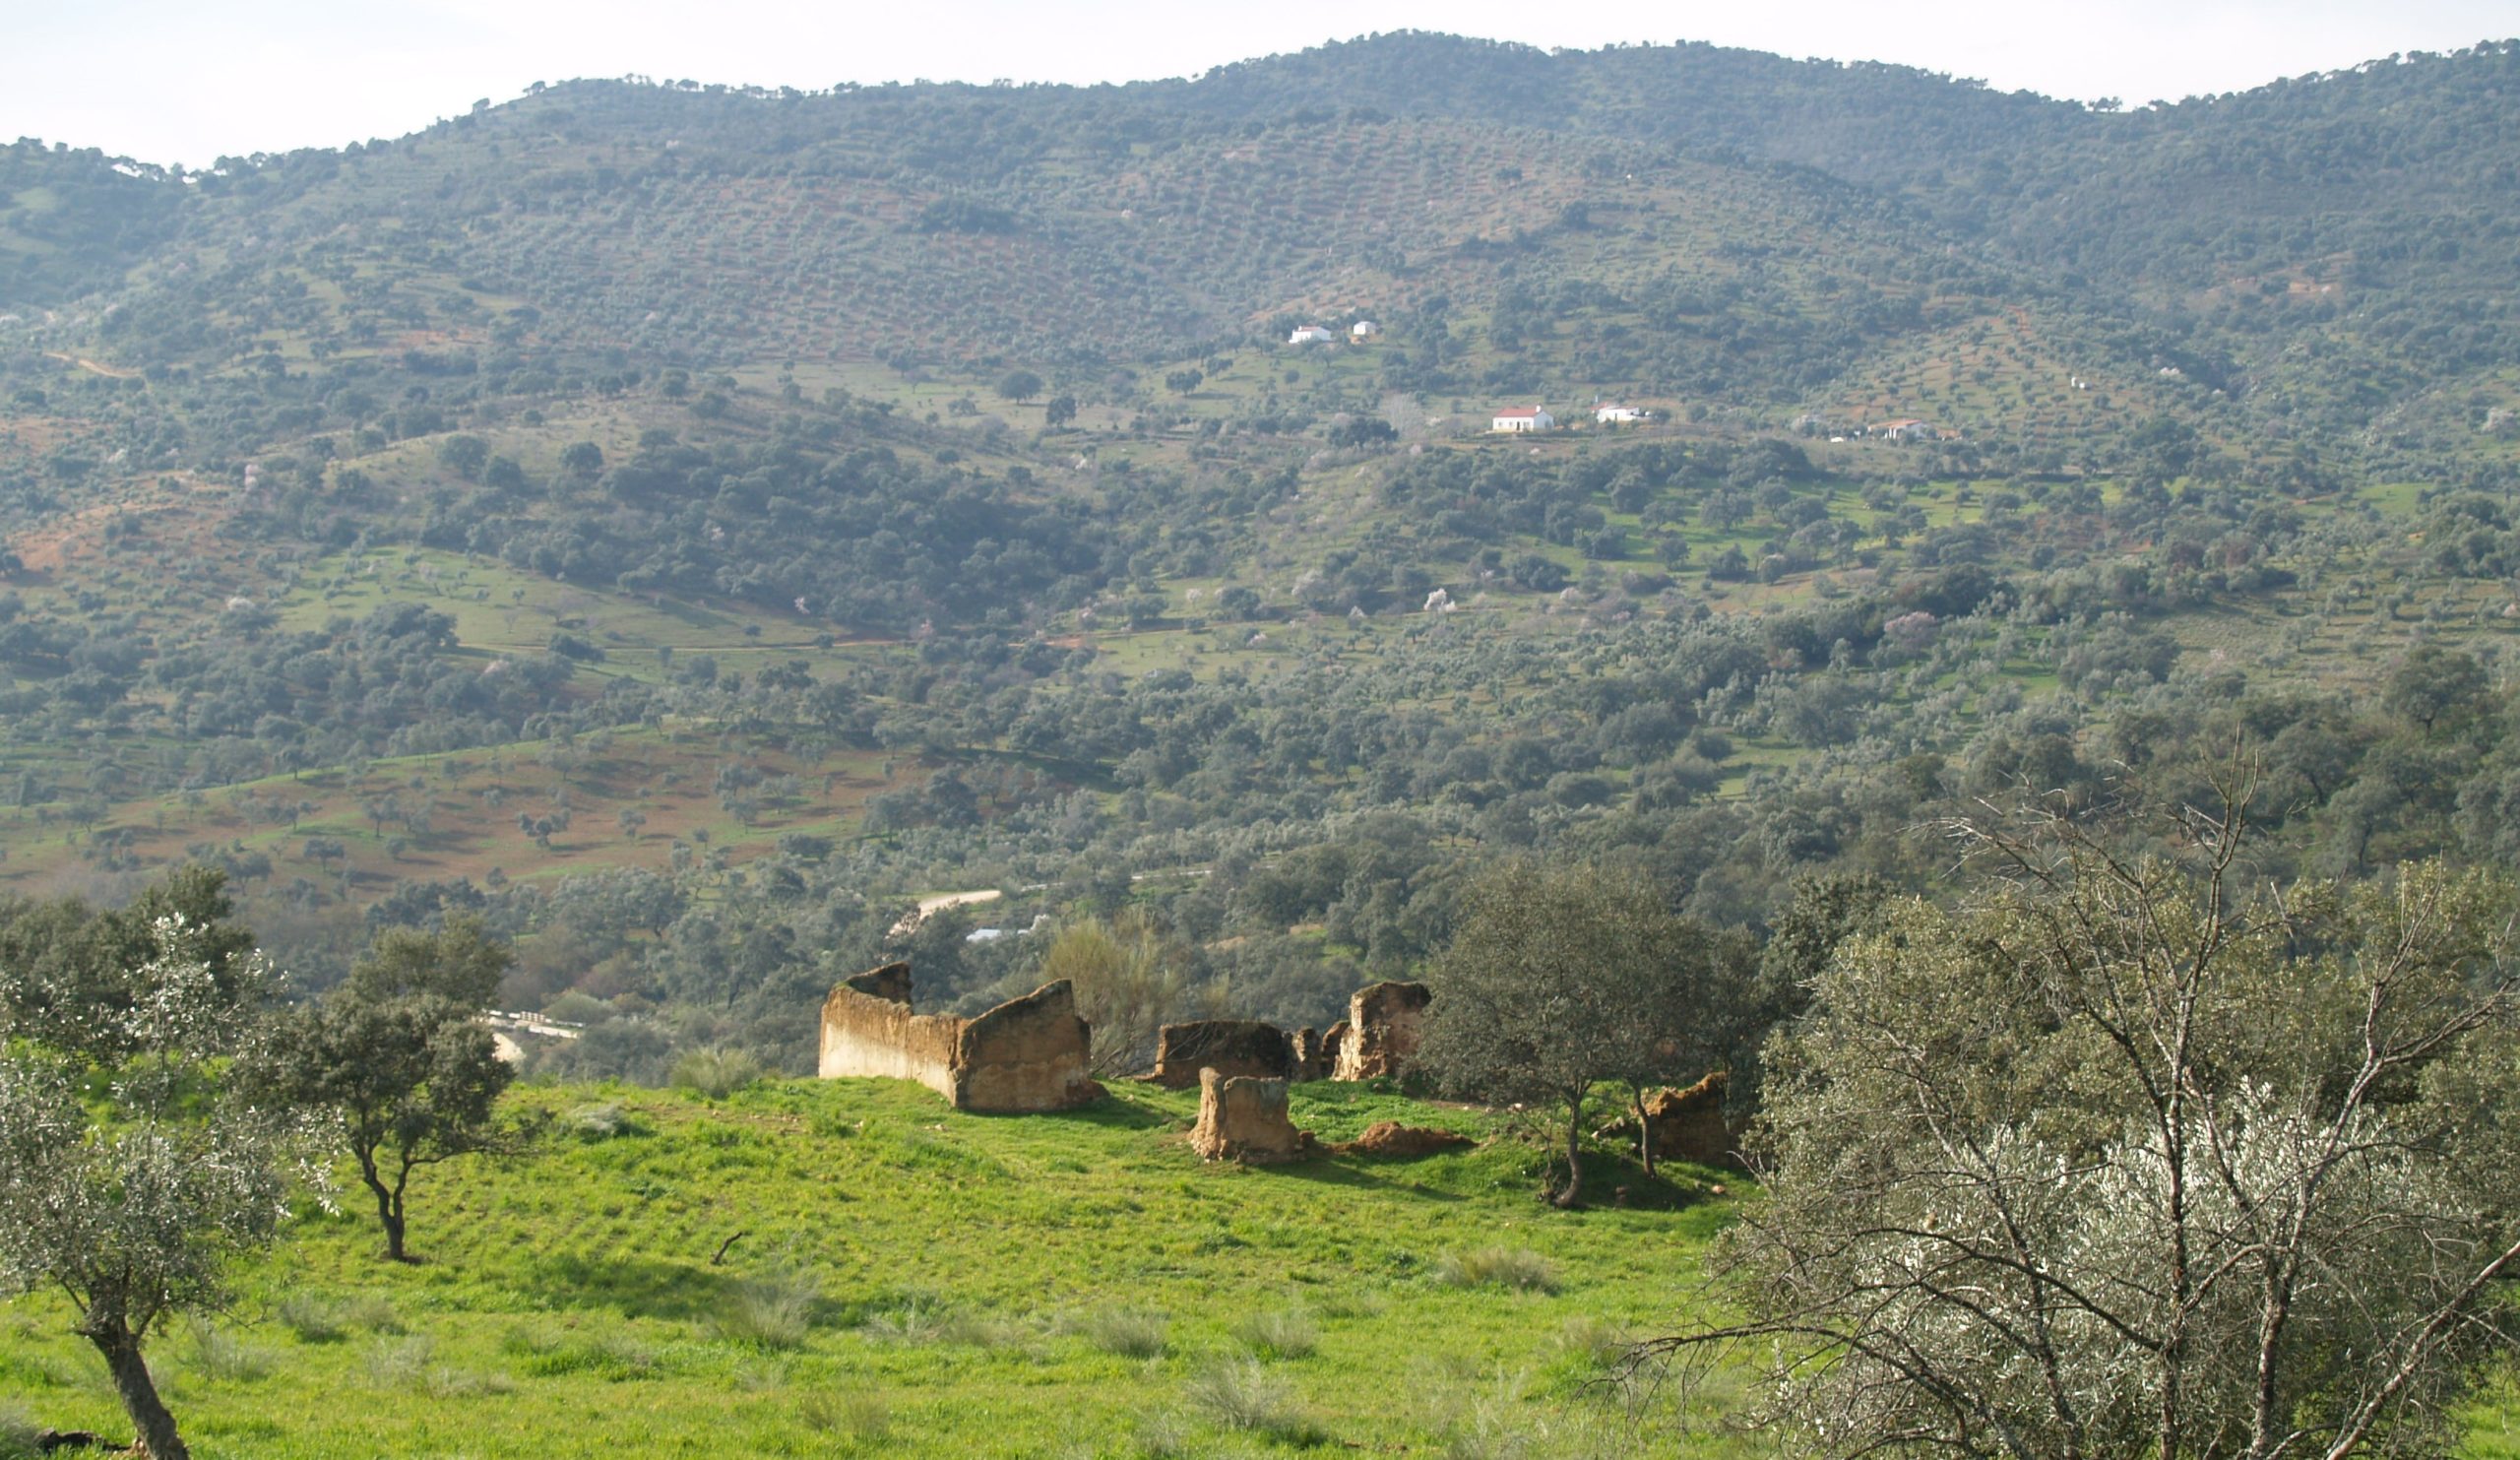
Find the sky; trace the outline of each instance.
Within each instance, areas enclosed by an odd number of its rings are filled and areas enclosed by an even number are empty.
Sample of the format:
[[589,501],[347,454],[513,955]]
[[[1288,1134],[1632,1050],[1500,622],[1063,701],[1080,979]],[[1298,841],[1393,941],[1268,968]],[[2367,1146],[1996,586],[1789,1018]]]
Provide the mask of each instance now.
[[1386,31],[1429,30],[1577,49],[1616,42],[1698,40],[1805,57],[1895,62],[2062,97],[2142,102],[2226,92],[2396,54],[2520,36],[2520,0],[1923,0],[1899,8],[1867,0],[1666,0],[1560,11],[1525,0],[1278,0],[1258,5],[1144,0],[929,0],[923,4],[787,0],[0,0],[0,138],[35,137],[157,162],[203,166],[220,158],[399,136],[468,109],[475,99],[507,100],[533,82],[626,75],[808,89],[898,80],[1101,82],[1195,75],[1219,65]]

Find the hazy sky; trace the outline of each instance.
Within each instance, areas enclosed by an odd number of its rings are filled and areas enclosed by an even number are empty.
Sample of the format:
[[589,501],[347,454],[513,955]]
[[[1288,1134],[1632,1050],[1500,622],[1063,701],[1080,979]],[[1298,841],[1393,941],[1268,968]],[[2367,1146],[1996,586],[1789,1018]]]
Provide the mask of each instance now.
[[1216,65],[1375,32],[1419,28],[1583,49],[1614,41],[1705,40],[1800,56],[1893,61],[2066,97],[2145,100],[2234,90],[2398,53],[2520,35],[2520,0],[1929,0],[1903,8],[1848,0],[1588,5],[1570,13],[1525,0],[1273,0],[1266,4],[1162,4],[1149,0],[933,0],[929,4],[747,0],[0,0],[0,137],[35,136],[158,161],[204,165],[219,157],[402,135],[485,97],[504,101],[533,81],[628,75],[805,88],[890,80],[1116,81],[1199,73]]

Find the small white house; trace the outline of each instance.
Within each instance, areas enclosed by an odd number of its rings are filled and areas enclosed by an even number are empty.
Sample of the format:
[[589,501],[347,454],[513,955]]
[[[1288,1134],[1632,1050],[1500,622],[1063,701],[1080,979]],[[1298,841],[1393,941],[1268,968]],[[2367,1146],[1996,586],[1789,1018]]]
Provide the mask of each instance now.
[[1292,331],[1287,343],[1295,346],[1331,343],[1335,338],[1329,330],[1317,325],[1304,325]]
[[1544,432],[1553,429],[1557,422],[1544,409],[1537,407],[1505,410],[1496,413],[1491,421],[1491,429],[1496,432],[1513,433]]
[[1382,327],[1376,322],[1369,320],[1359,320],[1353,324],[1350,331],[1352,342],[1362,342],[1379,337],[1382,333]]
[[1604,424],[1633,423],[1645,421],[1648,413],[1644,409],[1620,404],[1607,403],[1595,406],[1596,422]]

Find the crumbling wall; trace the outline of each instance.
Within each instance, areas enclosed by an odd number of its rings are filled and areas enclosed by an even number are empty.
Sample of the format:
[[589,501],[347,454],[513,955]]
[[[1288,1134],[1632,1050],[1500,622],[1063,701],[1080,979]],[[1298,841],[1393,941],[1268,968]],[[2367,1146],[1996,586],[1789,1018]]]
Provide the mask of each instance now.
[[959,1109],[983,1111],[1023,1112],[1070,1109],[1100,1099],[1105,1092],[1089,1075],[1090,1026],[1075,1011],[1072,985],[1062,979],[965,1022],[957,1042],[954,1102]]
[[1288,1085],[1284,1079],[1226,1076],[1213,1067],[1200,1071],[1201,1101],[1198,1118],[1191,1135],[1191,1144],[1204,1159],[1258,1164],[1294,1160],[1314,1153],[1314,1137],[1293,1127],[1289,1111]]
[[[1739,1167],[1737,1134],[1726,1119],[1725,1107],[1728,1074],[1717,1070],[1686,1089],[1660,1089],[1645,1097],[1645,1111],[1653,1123],[1655,1156],[1659,1159],[1680,1160],[1706,1166]],[[1597,1132],[1604,1139],[1633,1140],[1637,1136],[1635,1119],[1632,1113]]]
[[862,1076],[898,1078],[918,1082],[953,1101],[956,1093],[954,1068],[963,1020],[943,1015],[914,1015],[911,1001],[911,969],[907,963],[895,963],[847,980],[833,988],[823,1008],[818,1072],[824,1078]]
[[847,980],[833,989],[823,1008],[818,1072],[822,1077],[884,1077],[914,1080],[943,1095],[957,1110],[1011,1113],[1068,1109],[1097,1099],[1104,1092],[1088,1075],[1089,1027],[1075,1012],[1071,985],[1059,981],[967,1020],[947,1015],[915,1015],[911,1004],[911,966],[898,962]]
[[1404,1076],[1418,1048],[1423,1012],[1431,1001],[1431,992],[1424,984],[1387,981],[1357,990],[1352,997],[1348,1028],[1340,1044],[1334,1077],[1345,1082]]
[[1292,1043],[1284,1031],[1263,1021],[1221,1019],[1164,1025],[1161,1029],[1155,1067],[1148,1079],[1168,1088],[1183,1089],[1201,1082],[1203,1070],[1213,1068],[1226,1075],[1287,1080],[1294,1075],[1295,1059]]
[[1294,1082],[1316,1081],[1329,1078],[1335,1065],[1335,1055],[1320,1031],[1307,1027],[1295,1031],[1290,1039],[1292,1066],[1289,1078]]
[[1725,1108],[1728,1073],[1716,1070],[1685,1090],[1665,1089],[1646,1099],[1646,1111],[1653,1122],[1657,1158],[1680,1160],[1708,1166],[1737,1166],[1735,1135],[1726,1120]]

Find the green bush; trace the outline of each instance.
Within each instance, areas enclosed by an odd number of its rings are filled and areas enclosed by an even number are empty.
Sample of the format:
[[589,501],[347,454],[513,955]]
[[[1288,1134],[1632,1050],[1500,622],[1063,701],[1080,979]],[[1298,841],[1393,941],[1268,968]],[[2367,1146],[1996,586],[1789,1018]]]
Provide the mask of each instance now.
[[563,1117],[562,1126],[583,1141],[591,1142],[647,1134],[647,1127],[616,1101],[578,1106]]
[[0,1460],[34,1460],[42,1453],[38,1443],[40,1428],[15,1404],[0,1409]]
[[1298,1308],[1249,1313],[1236,1327],[1236,1335],[1245,1346],[1260,1357],[1285,1360],[1301,1359],[1313,1353],[1319,1344],[1319,1328],[1308,1312]]
[[749,1051],[713,1047],[687,1052],[676,1059],[670,1074],[671,1084],[678,1088],[688,1089],[711,1099],[722,1099],[748,1087],[762,1079],[767,1071],[761,1061]]
[[1147,1359],[1163,1356],[1168,1344],[1168,1320],[1160,1313],[1129,1309],[1107,1309],[1091,1312],[1066,1325],[1097,1349],[1122,1357]]
[[205,1322],[195,1322],[190,1329],[190,1366],[204,1375],[224,1382],[251,1382],[268,1376],[277,1365],[277,1358],[269,1348],[246,1343]]
[[725,1341],[757,1348],[782,1349],[801,1347],[810,1332],[821,1294],[820,1278],[801,1263],[785,1261],[732,1287],[715,1318],[717,1333]]
[[799,1402],[799,1419],[811,1428],[867,1443],[879,1443],[889,1436],[891,1426],[890,1405],[880,1393],[861,1389],[836,1389],[811,1392]]
[[1431,1276],[1441,1285],[1464,1288],[1492,1286],[1527,1292],[1554,1293],[1558,1286],[1553,1266],[1545,1257],[1529,1249],[1490,1247],[1449,1254],[1437,1264]]
[[401,1333],[403,1323],[389,1300],[370,1294],[344,1299],[294,1294],[276,1304],[272,1316],[303,1342],[320,1344],[338,1342],[355,1330],[373,1333]]
[[1227,1360],[1194,1375],[1184,1386],[1184,1398],[1191,1411],[1221,1428],[1254,1433],[1279,1442],[1297,1445],[1315,1444],[1328,1437],[1320,1425],[1303,1411],[1292,1383],[1268,1369],[1256,1359],[1246,1357]]

